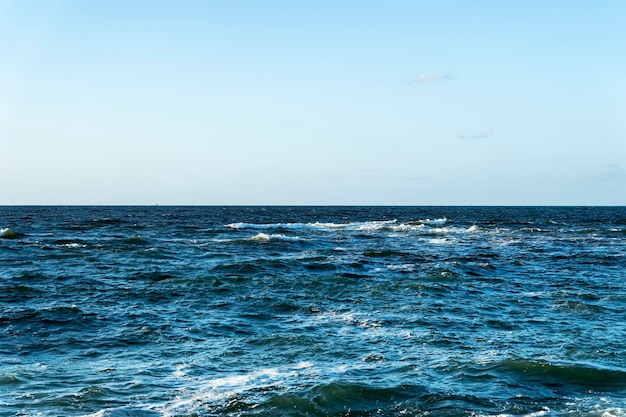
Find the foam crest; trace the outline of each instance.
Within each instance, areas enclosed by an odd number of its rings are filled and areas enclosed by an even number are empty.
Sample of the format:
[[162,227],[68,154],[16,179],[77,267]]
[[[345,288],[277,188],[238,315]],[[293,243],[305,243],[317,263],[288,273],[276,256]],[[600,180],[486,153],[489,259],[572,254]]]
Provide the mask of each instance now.
[[525,414],[520,415],[512,414],[508,414],[486,415],[479,415],[479,417],[536,417],[551,416],[556,414],[549,409],[550,408],[544,407],[544,409],[537,411]]
[[300,378],[314,371],[312,363],[304,361],[290,366],[259,369],[248,373],[213,379],[201,384],[197,390],[189,395],[180,396],[163,407],[160,411],[166,416],[180,415],[180,413],[194,413],[211,406],[250,391],[266,391],[286,385],[291,380]]
[[258,234],[246,240],[258,242],[266,242],[274,240],[287,241],[297,241],[302,240],[296,236],[289,236],[282,234],[274,234],[258,233]]
[[94,413],[86,415],[82,415],[81,417],[160,417],[162,414],[152,411],[148,410],[136,409],[124,408],[112,409],[104,409]]
[[[274,229],[278,232],[285,230],[292,231],[320,231],[324,232],[339,231],[349,233],[359,232],[368,233],[387,233],[391,232],[400,234],[409,233],[446,236],[483,233],[487,232],[476,225],[464,226],[451,226],[446,217],[434,219],[426,219],[404,222],[399,222],[395,219],[391,220],[379,220],[359,222],[337,223],[323,223],[319,222],[305,223],[271,223],[265,224],[243,223],[232,223],[225,226],[234,229],[241,230],[245,229],[260,230],[259,234],[244,240],[253,241],[286,240],[302,240],[298,237],[292,237],[280,233],[270,234],[270,230]],[[449,241],[441,239],[435,239],[430,243],[450,243]]]
[[8,228],[3,228],[5,229],[0,229],[0,238],[7,239],[15,239],[21,236],[22,235]]
[[425,225],[421,224],[407,223],[402,223],[400,224],[391,226],[390,228],[392,231],[399,232],[421,232],[425,230]]
[[270,240],[270,236],[264,233],[258,233],[258,234],[248,239],[249,240],[259,242],[266,242]]
[[360,222],[338,223],[327,222],[325,223],[320,222],[306,223],[275,223],[259,224],[242,222],[227,224],[225,227],[238,230],[245,229],[259,229],[263,230],[270,229],[310,230],[330,230],[341,229],[362,231],[375,230],[379,230],[389,226],[397,222],[397,220],[387,220],[385,221],[372,221]]
[[245,229],[250,228],[263,229],[272,227],[276,227],[274,225],[270,224],[256,224],[240,222],[236,222],[238,223],[231,223],[224,226],[233,229]]
[[419,221],[423,224],[434,225],[442,225],[446,223],[447,223],[448,219],[444,217],[445,218],[431,219],[424,219]]
[[313,223],[276,223],[260,224],[239,222],[225,225],[225,227],[237,230],[248,229],[258,229],[262,230],[273,229],[288,229],[292,230],[313,229],[324,229],[344,227],[346,225],[330,223],[321,223],[317,222]]
[[396,220],[391,220],[387,221],[374,221],[358,223],[354,224],[356,230],[363,231],[375,231],[383,229],[388,227],[394,224],[398,221]]
[[[562,415],[582,416],[593,417],[624,417],[626,413],[625,409],[621,407],[606,406],[605,404],[599,403],[591,405],[585,404],[580,404],[580,400],[574,400],[569,402],[568,407],[563,410],[553,410],[548,407],[544,407],[540,410],[531,412],[524,414],[511,414],[507,413],[491,415],[478,414],[477,417],[541,417],[548,416],[552,417]],[[604,398],[600,400],[606,401]]]
[[428,242],[432,244],[443,244],[450,243],[450,241],[448,239],[444,238],[432,238],[434,239],[429,239]]
[[402,264],[398,265],[386,265],[389,270],[401,272],[414,272],[416,268],[416,264]]

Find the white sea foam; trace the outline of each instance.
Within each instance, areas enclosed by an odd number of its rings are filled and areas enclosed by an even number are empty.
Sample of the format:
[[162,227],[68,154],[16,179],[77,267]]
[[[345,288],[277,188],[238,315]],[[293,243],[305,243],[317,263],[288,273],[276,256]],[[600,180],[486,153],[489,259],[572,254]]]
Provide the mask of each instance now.
[[255,235],[246,238],[224,239],[216,239],[206,244],[225,243],[257,242],[282,241],[299,241],[304,240],[298,236],[290,236],[282,234],[271,234],[260,232]]
[[270,236],[264,233],[258,233],[258,234],[254,236],[249,238],[248,240],[254,241],[265,242],[270,240]]
[[353,224],[351,223],[324,223],[317,222],[313,223],[308,223],[304,225],[307,227],[326,229],[339,229],[348,227]]
[[428,240],[428,243],[433,244],[443,244],[450,243],[450,241],[448,239],[444,238],[434,238]]
[[224,226],[233,229],[238,229],[255,228],[259,229],[260,228],[265,228],[276,227],[276,225],[268,224],[255,224],[240,222],[236,222],[238,223],[231,223]]
[[421,232],[425,230],[425,226],[426,225],[422,224],[401,223],[401,224],[390,226],[390,229],[396,232]]
[[2,228],[4,229],[0,229],[0,238],[11,239],[17,238],[19,235],[19,234],[8,228]]
[[624,408],[618,407],[613,407],[615,408],[610,408],[603,410],[601,410],[601,414],[598,415],[601,417],[622,417],[626,415],[626,411]]
[[187,378],[187,374],[184,370],[186,366],[185,364],[178,364],[176,367],[175,371],[172,374],[173,377],[181,379],[185,379]]
[[61,246],[69,249],[84,248],[88,247],[87,246],[86,244],[74,243],[65,243],[67,244],[62,244]]
[[467,228],[459,227],[443,226],[447,221],[447,219],[438,219],[430,221],[425,221],[402,223],[389,226],[389,229],[395,232],[408,232],[424,234],[461,234],[483,232],[477,225],[473,225]]
[[273,240],[292,241],[297,241],[302,240],[296,236],[289,236],[282,234],[271,234],[259,233],[254,236],[249,238],[248,240],[252,241],[265,242]]
[[239,222],[225,225],[225,227],[233,229],[274,229],[278,228],[285,229],[319,229],[340,228],[345,227],[349,224],[321,223],[317,222],[313,223],[276,223],[260,224]]
[[124,408],[114,409],[108,408],[110,409],[104,409],[92,414],[84,415],[80,417],[156,417],[162,414],[151,411],[139,409],[130,409]]
[[481,416],[482,417],[539,417],[549,415],[557,415],[548,408],[546,406],[544,409],[526,414],[521,415],[509,414],[502,414],[487,416],[489,415]]
[[341,229],[361,231],[373,231],[382,229],[391,225],[397,222],[397,220],[387,220],[383,221],[372,221],[360,222],[338,223],[323,223],[319,222],[307,223],[275,223],[261,224],[238,222],[225,225],[225,227],[238,230],[243,229],[285,229],[300,230],[304,229],[309,230],[330,230]]
[[420,220],[420,222],[424,224],[435,225],[442,225],[446,223],[447,223],[448,219],[444,217],[445,218],[432,219],[428,219]]
[[165,416],[179,415],[183,413],[195,413],[207,407],[249,391],[266,391],[274,387],[289,385],[290,380],[305,378],[310,374],[316,374],[320,372],[313,367],[312,362],[304,361],[289,366],[259,369],[251,372],[218,378],[196,384],[198,388],[191,392],[186,392],[157,410]]
[[363,231],[377,231],[396,223],[398,220],[391,220],[387,221],[375,221],[355,223],[354,222],[353,226],[356,230]]
[[401,264],[399,265],[387,265],[388,269],[393,271],[408,272],[414,272],[417,265],[413,264]]
[[580,398],[568,402],[566,410],[553,410],[547,407],[543,407],[543,409],[525,414],[508,414],[486,415],[479,415],[479,417],[535,417],[569,415],[577,416],[600,417],[622,417],[626,416],[626,410],[618,406],[612,406],[610,400],[605,398],[600,398],[599,404],[595,398],[591,403],[588,399]]
[[374,331],[378,332],[381,326],[379,323],[372,319],[372,315],[353,311],[341,311],[329,310],[307,318],[303,318],[302,323],[307,326],[331,325],[338,328],[338,334],[346,334],[352,332],[354,332],[356,328],[359,331]]

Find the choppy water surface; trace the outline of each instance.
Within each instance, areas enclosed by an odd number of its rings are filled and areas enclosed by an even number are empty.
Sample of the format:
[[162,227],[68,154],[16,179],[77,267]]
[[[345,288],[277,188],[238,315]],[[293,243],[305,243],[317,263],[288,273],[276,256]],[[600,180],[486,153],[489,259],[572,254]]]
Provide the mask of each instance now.
[[626,208],[296,207],[0,207],[0,415],[5,416],[387,416],[626,416]]

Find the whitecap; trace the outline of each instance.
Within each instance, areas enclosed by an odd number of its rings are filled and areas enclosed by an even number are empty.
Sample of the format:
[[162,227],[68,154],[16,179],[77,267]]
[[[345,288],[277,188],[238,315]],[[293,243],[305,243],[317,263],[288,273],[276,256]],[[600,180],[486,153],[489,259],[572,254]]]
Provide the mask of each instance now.
[[87,246],[86,244],[82,244],[74,242],[75,243],[70,243],[62,244],[61,246],[69,249],[84,248],[88,247]]
[[3,228],[5,229],[0,229],[0,238],[7,239],[15,239],[22,235],[8,228]]
[[183,370],[187,367],[186,366],[185,364],[178,364],[175,369],[172,375],[174,378],[182,379],[187,378],[187,373]]
[[270,240],[270,238],[267,234],[263,233],[258,233],[258,234],[254,236],[249,238],[248,240],[253,241],[265,242]]
[[313,223],[307,223],[305,226],[313,228],[324,229],[333,229],[344,228],[349,226],[353,223],[324,223],[317,222]]
[[290,380],[303,378],[312,373],[318,373],[310,362],[305,361],[283,367],[263,368],[248,373],[236,374],[210,380],[200,384],[197,389],[192,392],[187,392],[161,407],[163,414],[167,416],[183,413],[195,413],[212,404],[229,399],[248,391],[266,391],[274,387],[284,386]]
[[272,240],[291,241],[297,241],[302,240],[297,236],[289,236],[282,234],[273,234],[259,233],[254,236],[247,239],[247,240],[252,241],[263,242],[267,242]]
[[415,264],[402,264],[398,265],[387,265],[388,270],[403,272],[414,272],[415,270]]
[[347,224],[321,223],[318,222],[314,223],[274,223],[260,224],[252,223],[238,222],[225,225],[225,227],[237,230],[246,229],[261,229],[261,230],[278,228],[285,229],[292,229],[296,230],[301,229],[321,229],[345,227]]
[[264,228],[278,227],[277,225],[273,224],[255,224],[251,223],[237,222],[238,223],[233,223],[225,225],[225,227],[233,229],[261,228],[266,229]]
[[402,224],[390,226],[391,230],[397,232],[419,232],[424,231],[425,227],[424,224],[423,224],[402,223]]
[[436,225],[442,225],[446,223],[447,223],[448,220],[445,216],[444,218],[430,219],[426,218],[428,219],[419,220],[418,222],[423,224]]
[[114,409],[108,408],[110,409],[104,409],[94,413],[86,415],[82,415],[81,417],[155,417],[162,415],[159,413],[147,410],[134,409],[122,408]]
[[389,220],[387,221],[376,221],[362,222],[354,223],[352,227],[359,231],[377,231],[396,223],[398,220]]
[[304,229],[309,230],[331,230],[342,229],[362,231],[374,231],[382,229],[397,222],[397,220],[386,220],[382,221],[351,222],[347,223],[334,223],[330,222],[324,223],[320,222],[304,223],[272,223],[262,224],[239,222],[227,224],[225,227],[237,230],[246,229],[272,229],[276,228],[285,229],[300,230]]
[[433,244],[444,244],[449,242],[448,239],[444,238],[434,238],[428,240],[428,243]]
[[478,415],[481,417],[541,417],[549,414],[551,415],[555,414],[551,412],[549,408],[548,409],[547,407],[542,410],[525,414],[520,415],[516,414],[508,414],[486,415]]

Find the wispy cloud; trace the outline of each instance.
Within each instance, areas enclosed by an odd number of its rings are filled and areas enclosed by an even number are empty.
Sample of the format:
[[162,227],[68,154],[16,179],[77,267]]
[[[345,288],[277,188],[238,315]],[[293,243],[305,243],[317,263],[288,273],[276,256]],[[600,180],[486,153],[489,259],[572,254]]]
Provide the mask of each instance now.
[[420,73],[414,78],[407,80],[399,80],[403,84],[430,84],[448,80],[452,80],[456,79],[456,75],[452,73]]
[[468,139],[483,139],[494,135],[495,131],[493,129],[489,129],[487,130],[480,131],[470,134],[464,134],[458,135],[459,138]]

